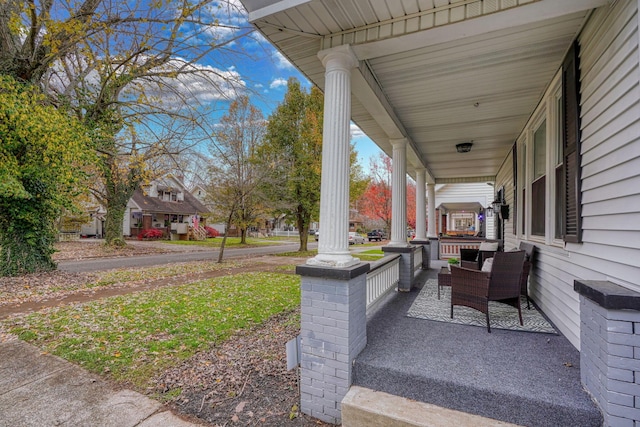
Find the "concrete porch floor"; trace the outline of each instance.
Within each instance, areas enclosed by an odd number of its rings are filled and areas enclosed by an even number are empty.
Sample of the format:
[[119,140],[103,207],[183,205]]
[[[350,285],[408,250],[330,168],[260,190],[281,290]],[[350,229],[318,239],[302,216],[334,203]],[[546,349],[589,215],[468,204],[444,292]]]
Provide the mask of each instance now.
[[439,406],[524,426],[575,427],[602,426],[601,412],[583,388],[580,381],[580,354],[562,335],[510,331],[494,329],[489,334],[484,327],[468,326],[410,318],[406,314],[427,278],[436,278],[442,262],[434,261],[430,270],[424,271],[416,278],[414,289],[408,293],[394,293],[370,316],[367,326],[367,346],[356,359],[353,372],[353,381],[355,385]]

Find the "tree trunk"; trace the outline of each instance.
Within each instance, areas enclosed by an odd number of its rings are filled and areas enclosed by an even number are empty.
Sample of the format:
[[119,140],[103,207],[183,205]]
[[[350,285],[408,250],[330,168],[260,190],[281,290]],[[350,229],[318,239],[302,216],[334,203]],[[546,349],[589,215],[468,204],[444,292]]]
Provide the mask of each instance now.
[[234,215],[235,209],[233,206],[228,217],[226,224],[224,236],[221,245],[218,258],[218,263],[222,263],[224,250],[228,233],[228,232],[230,228],[233,215]]
[[122,205],[122,204],[111,203],[107,205],[107,209],[105,221],[105,227],[104,231],[105,235],[105,244],[109,246],[126,246],[123,235],[123,220],[126,209],[126,204]]
[[305,215],[301,207],[299,207],[298,212],[296,216],[297,227],[300,233],[299,238],[300,243],[299,252],[306,252],[308,249],[308,239],[309,221],[310,217],[307,215]]
[[247,244],[246,237],[247,239],[247,228],[241,228],[240,231],[240,244]]

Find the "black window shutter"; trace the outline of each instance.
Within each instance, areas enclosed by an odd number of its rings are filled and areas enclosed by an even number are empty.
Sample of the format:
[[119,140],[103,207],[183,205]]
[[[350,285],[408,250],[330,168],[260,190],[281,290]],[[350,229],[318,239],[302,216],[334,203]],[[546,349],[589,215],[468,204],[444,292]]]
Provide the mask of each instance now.
[[563,141],[565,204],[563,225],[565,242],[581,242],[582,235],[581,218],[581,196],[580,121],[579,62],[579,44],[575,40],[563,63],[562,72],[563,102]]
[[512,201],[513,209],[512,221],[513,227],[513,232],[514,236],[518,236],[517,229],[517,212],[518,214],[517,205],[518,193],[517,180],[517,176],[518,172],[517,165],[518,160],[517,157],[517,141],[513,144],[512,152],[512,156],[513,178],[513,203]]

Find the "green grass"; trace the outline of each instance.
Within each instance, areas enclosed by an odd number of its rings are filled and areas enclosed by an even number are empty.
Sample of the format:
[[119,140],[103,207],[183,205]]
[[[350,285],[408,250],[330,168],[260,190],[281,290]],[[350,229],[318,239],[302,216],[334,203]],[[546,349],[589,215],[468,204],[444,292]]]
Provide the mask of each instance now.
[[179,263],[171,264],[155,267],[113,270],[97,273],[99,277],[98,281],[87,285],[88,288],[112,285],[116,283],[123,283],[144,280],[154,280],[188,274],[192,274],[238,267],[245,265],[245,263],[238,261],[228,261],[224,263],[197,261],[199,262]]
[[284,252],[285,253],[273,254],[277,256],[290,257],[312,257],[316,255],[317,254],[317,250],[313,249],[315,250],[300,251]]
[[365,262],[368,261],[377,261],[383,258],[381,257],[383,256],[367,255],[356,254],[355,257],[359,258],[360,260]]
[[[273,245],[275,240],[269,239],[246,238],[247,243],[244,245],[240,244],[240,237],[228,237],[225,243],[225,247],[242,247]],[[216,237],[201,241],[174,240],[162,242],[165,243],[187,246],[202,246],[216,248],[221,246],[223,237]]]
[[361,252],[359,253],[361,254],[378,255],[384,255],[384,252],[380,249],[371,249],[373,250],[369,250]]
[[[362,252],[354,253],[353,252],[353,256],[360,259],[362,261],[376,261],[382,258],[383,254],[382,250],[370,250]],[[312,257],[317,254],[317,250],[311,250],[304,252],[289,252],[277,254],[277,256],[298,257]]]
[[276,314],[292,310],[300,304],[300,277],[289,274],[262,273],[245,273],[173,287],[109,298],[81,305],[67,306],[4,321],[3,326],[13,333],[46,351],[76,363],[94,372],[107,373],[116,381],[130,382],[139,387],[146,387],[153,376],[162,370],[175,365],[196,353],[228,338],[234,331],[261,323]]

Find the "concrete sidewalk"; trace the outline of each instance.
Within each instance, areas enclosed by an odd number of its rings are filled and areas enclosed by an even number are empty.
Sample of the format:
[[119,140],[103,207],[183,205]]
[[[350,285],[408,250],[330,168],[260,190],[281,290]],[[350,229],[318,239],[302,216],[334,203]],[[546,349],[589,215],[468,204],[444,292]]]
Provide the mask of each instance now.
[[139,393],[129,390],[116,390],[107,382],[81,368],[55,356],[44,354],[35,347],[21,341],[16,340],[0,343],[0,427],[86,426],[97,427],[102,426],[125,427],[184,427],[204,425],[183,420],[166,409],[162,404]]

